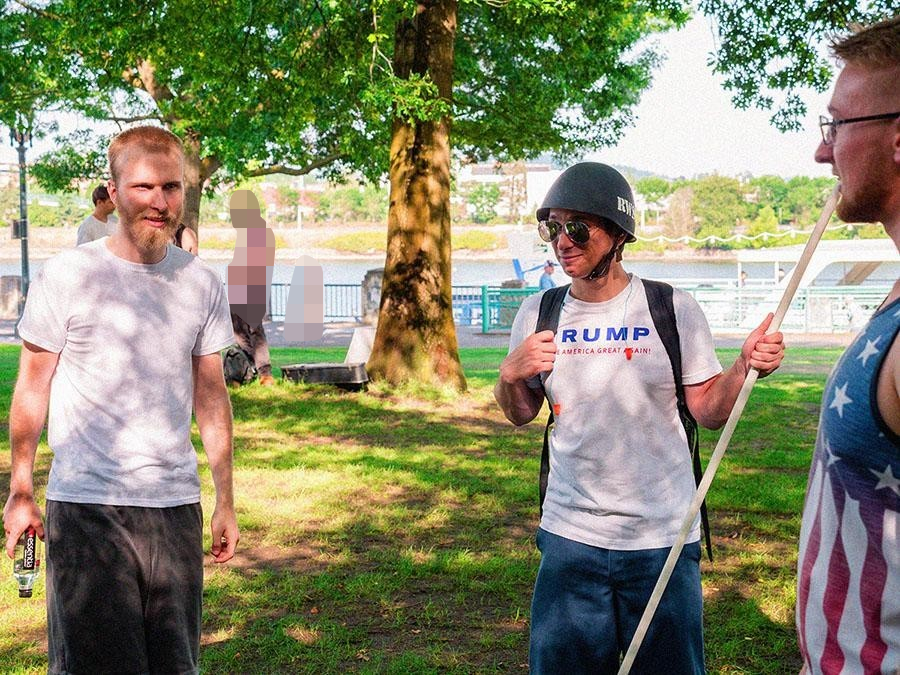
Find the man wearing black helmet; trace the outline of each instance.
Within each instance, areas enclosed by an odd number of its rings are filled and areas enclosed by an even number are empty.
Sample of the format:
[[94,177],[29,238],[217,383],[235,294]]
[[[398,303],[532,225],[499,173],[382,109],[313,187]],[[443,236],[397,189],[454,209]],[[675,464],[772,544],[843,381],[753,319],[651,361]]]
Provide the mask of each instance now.
[[[523,303],[512,328],[509,353],[501,366],[495,397],[509,420],[520,426],[536,418],[547,396],[556,420],[549,437],[549,476],[537,541],[542,557],[532,602],[530,664],[533,673],[616,673],[695,491],[686,435],[678,413],[672,367],[653,320],[642,280],[624,270],[621,261],[624,244],[635,241],[634,200],[628,183],[613,167],[587,162],[571,166],[555,181],[537,214],[540,236],[551,244],[563,270],[573,280],[559,313],[558,331],[535,332],[541,296],[532,296]],[[735,363],[725,372],[716,358],[712,337],[702,310],[690,295],[675,288],[673,302],[680,340],[682,380],[688,409],[702,426],[716,429],[725,423],[750,367],[767,376],[780,365],[783,355],[782,334],[765,335],[771,314],[747,338]],[[702,602],[699,572],[699,523],[680,558],[635,663],[634,673],[703,673]]]

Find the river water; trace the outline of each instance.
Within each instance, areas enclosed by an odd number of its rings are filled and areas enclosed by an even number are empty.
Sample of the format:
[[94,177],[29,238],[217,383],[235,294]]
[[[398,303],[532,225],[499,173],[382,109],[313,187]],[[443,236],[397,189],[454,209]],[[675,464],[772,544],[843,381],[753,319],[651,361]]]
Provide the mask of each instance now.
[[[737,263],[733,261],[631,261],[626,257],[623,263],[627,271],[633,272],[644,278],[667,280],[737,279]],[[452,269],[452,284],[459,286],[499,285],[502,281],[515,278],[511,260],[456,260]],[[323,262],[324,284],[360,284],[367,271],[382,266],[383,260],[328,260]],[[883,263],[866,281],[866,285],[890,285],[900,277],[900,263]],[[747,272],[748,281],[773,281],[777,270],[769,263],[745,263],[741,268]],[[850,267],[844,264],[835,264],[828,267],[816,281],[816,285],[834,285]],[[293,272],[293,265],[276,264],[273,274],[273,283],[290,283]],[[0,275],[17,275],[22,272],[19,261],[1,261]],[[536,285],[542,270],[538,269],[525,274],[529,285]],[[215,261],[209,264],[218,271],[225,281],[227,262]],[[35,278],[43,261],[35,260],[30,262],[30,276]],[[558,284],[568,283],[568,279],[557,267],[554,278]]]

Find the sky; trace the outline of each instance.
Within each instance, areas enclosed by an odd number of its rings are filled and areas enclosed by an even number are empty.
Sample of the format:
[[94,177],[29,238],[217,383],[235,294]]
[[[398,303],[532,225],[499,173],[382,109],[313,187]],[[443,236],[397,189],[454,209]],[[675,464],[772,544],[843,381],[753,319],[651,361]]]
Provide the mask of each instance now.
[[756,110],[738,111],[731,102],[730,95],[721,85],[721,77],[713,76],[705,61],[714,48],[714,39],[709,20],[701,15],[695,17],[680,31],[658,37],[659,52],[667,58],[635,110],[635,122],[616,146],[591,155],[589,159],[646,170],[672,178],[714,173],[733,176],[748,171],[753,175],[774,174],[786,178],[798,175],[831,176],[831,166],[815,164],[813,154],[820,139],[818,116],[825,113],[831,92],[818,93],[811,89],[800,93],[808,108],[801,132],[782,133],[769,123],[771,112]]
[[[825,113],[831,92],[817,93],[809,89],[803,97],[809,107],[801,132],[781,133],[769,123],[770,112],[756,110],[742,111],[735,109],[719,78],[714,77],[706,64],[707,56],[715,47],[708,18],[696,16],[680,31],[658,37],[659,51],[667,57],[635,111],[635,123],[616,146],[588,155],[587,159],[644,170],[672,178],[693,176],[709,173],[734,176],[746,172],[756,175],[773,174],[787,178],[796,175],[831,176],[830,166],[815,164],[813,156],[819,138],[818,115]],[[0,162],[15,162],[16,156],[5,130],[0,138]],[[36,143],[29,153],[30,159],[51,148],[47,140]],[[63,131],[72,131],[77,124],[71,116],[62,120]]]

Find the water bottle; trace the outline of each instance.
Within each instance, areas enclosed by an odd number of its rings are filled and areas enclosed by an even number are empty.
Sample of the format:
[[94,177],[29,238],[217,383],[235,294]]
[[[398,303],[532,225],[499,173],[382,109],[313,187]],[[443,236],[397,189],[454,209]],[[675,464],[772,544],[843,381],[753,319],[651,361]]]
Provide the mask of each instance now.
[[13,574],[19,586],[19,598],[28,598],[32,596],[32,591],[35,580],[39,576],[40,566],[39,542],[34,527],[29,527],[20,537],[15,547],[14,560],[14,569]]

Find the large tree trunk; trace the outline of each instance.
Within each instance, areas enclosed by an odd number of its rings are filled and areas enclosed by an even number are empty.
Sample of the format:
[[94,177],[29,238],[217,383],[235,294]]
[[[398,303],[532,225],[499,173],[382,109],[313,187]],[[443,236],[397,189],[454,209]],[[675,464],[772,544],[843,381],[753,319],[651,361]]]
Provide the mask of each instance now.
[[198,233],[200,205],[202,191],[207,181],[221,165],[216,156],[200,157],[201,147],[201,140],[198,134],[190,132],[183,138],[183,143],[185,155],[184,174],[184,211],[182,221],[186,226]]
[[[371,377],[397,384],[412,381],[464,389],[466,385],[459,360],[457,340],[452,313],[450,217],[450,147],[449,142],[450,116],[435,121],[412,124],[395,117],[392,128],[387,252],[377,332],[367,370]],[[457,10],[457,0],[435,0],[419,2],[415,18],[400,21],[396,31],[394,67],[398,77],[408,78],[411,73],[429,74],[441,97],[448,101],[451,97]]]

